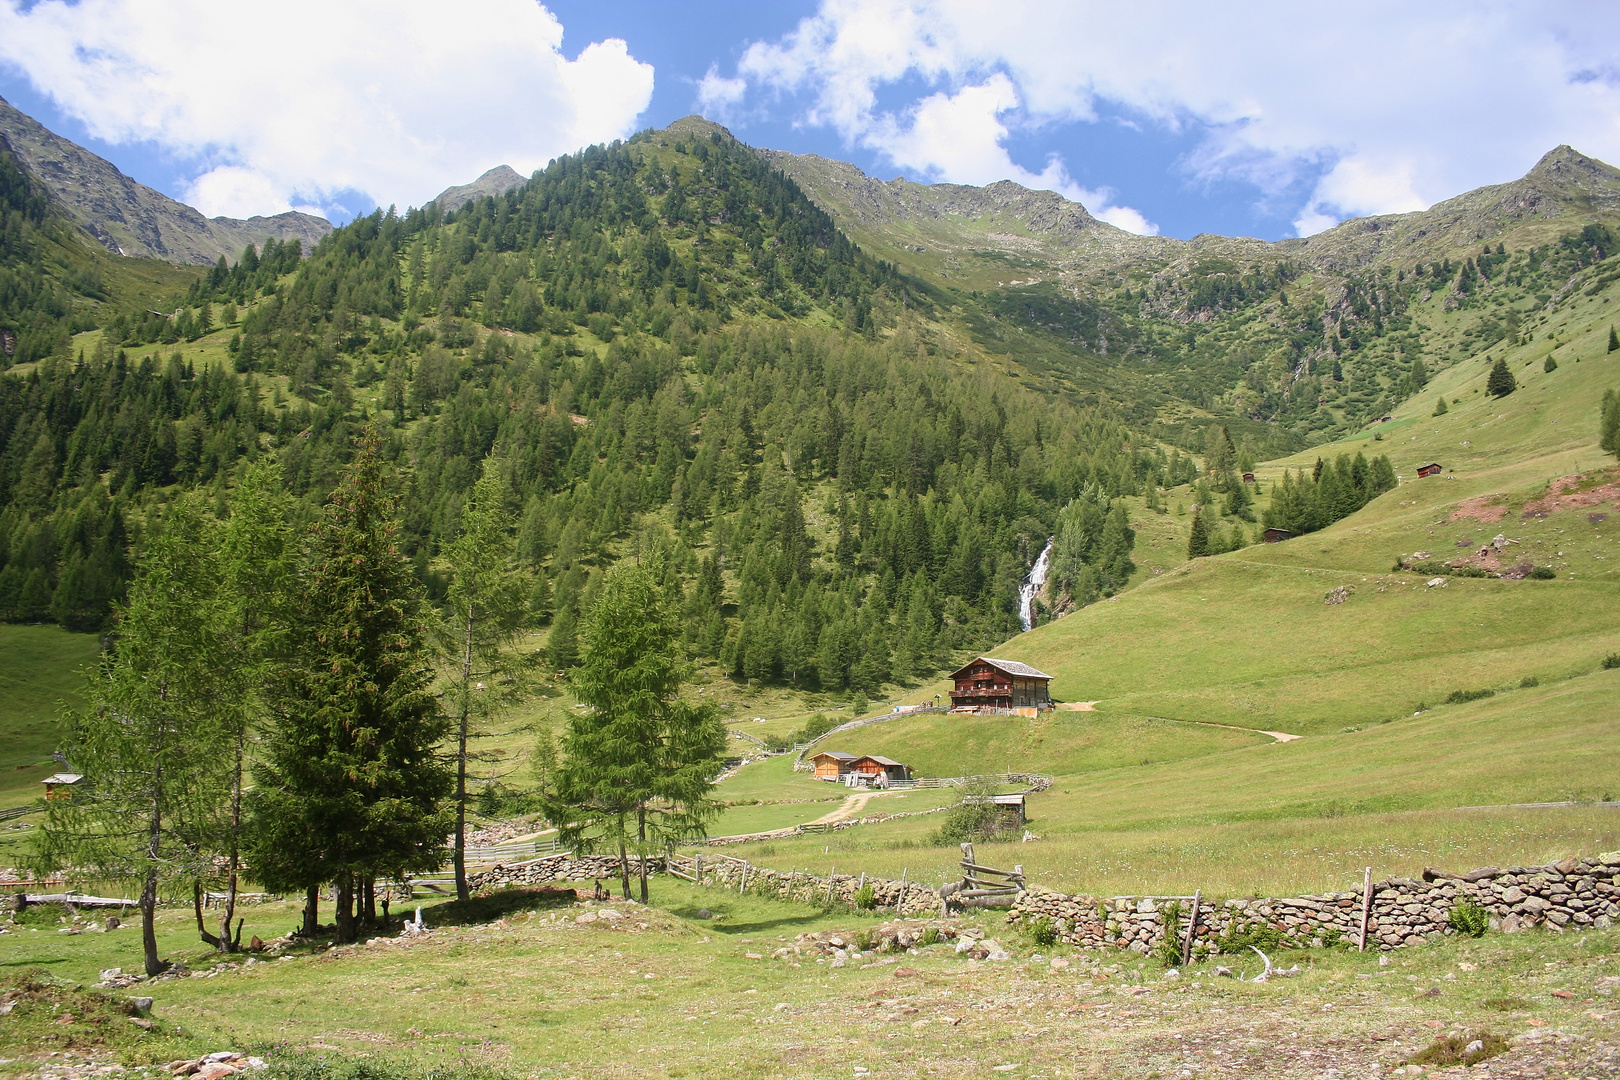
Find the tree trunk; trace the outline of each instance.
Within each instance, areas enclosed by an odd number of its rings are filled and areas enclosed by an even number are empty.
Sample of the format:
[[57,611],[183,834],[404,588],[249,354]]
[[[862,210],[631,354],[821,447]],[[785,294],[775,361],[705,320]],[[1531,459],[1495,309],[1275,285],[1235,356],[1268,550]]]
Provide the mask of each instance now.
[[229,922],[224,923],[223,939],[226,944],[222,945],[222,938],[211,933],[207,929],[203,912],[204,904],[204,894],[203,885],[200,880],[194,880],[194,910],[197,929],[201,939],[212,947],[225,951],[229,951]]
[[645,804],[638,806],[638,849],[640,861],[639,866],[639,882],[640,900],[643,905],[649,904],[646,840],[646,809]]
[[378,923],[375,890],[375,877],[367,876],[364,881],[363,886],[364,920],[368,926],[375,927]]
[[345,870],[338,874],[336,882],[336,931],[335,940],[337,944],[350,944],[357,938],[354,914],[354,879],[351,871]]
[[623,829],[621,827],[619,839],[619,865],[621,881],[622,895],[623,899],[627,900],[631,899],[629,879],[628,859]]
[[[240,855],[240,842],[246,727],[238,728],[235,752],[231,799],[228,866],[226,886],[226,896],[223,906],[220,937],[223,951],[232,952],[236,950],[237,940],[232,938],[231,925],[235,911],[239,881]],[[241,935],[238,928],[237,939]]]
[[[155,932],[155,913],[157,904],[158,872],[155,864],[149,866],[144,879],[140,902],[142,918],[142,934],[145,972],[149,977],[161,974],[169,966],[159,958]],[[156,845],[157,839],[154,833],[152,844]]]
[[320,893],[319,886],[312,885],[307,889],[303,917],[302,935],[308,938],[314,937],[318,932],[318,906]]
[[472,663],[473,623],[470,607],[465,626],[462,663],[458,737],[456,795],[456,822],[454,842],[453,861],[457,900],[464,902],[470,898],[466,872],[467,749],[468,744]]

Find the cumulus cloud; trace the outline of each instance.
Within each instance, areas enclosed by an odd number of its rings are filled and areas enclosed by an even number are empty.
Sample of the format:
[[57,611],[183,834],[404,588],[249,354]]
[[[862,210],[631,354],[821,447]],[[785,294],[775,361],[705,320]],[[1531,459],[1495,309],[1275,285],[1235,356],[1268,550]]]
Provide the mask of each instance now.
[[[1554,145],[1566,142],[1597,156],[1620,161],[1619,6],[1417,5],[1390,0],[1317,8],[1276,0],[1225,6],[1182,0],[1132,5],[1019,0],[822,0],[819,10],[778,40],[753,43],[738,61],[737,76],[763,92],[804,95],[803,122],[833,127],[848,141],[917,160],[920,146],[934,155],[921,171],[949,178],[963,165],[959,149],[915,131],[907,121],[1000,77],[1018,102],[1018,121],[1029,126],[1097,121],[1103,104],[1142,123],[1198,139],[1183,163],[1192,181],[1240,180],[1255,186],[1259,198],[1292,197],[1297,230],[1309,233],[1350,215],[1410,211],[1475,186],[1512,179]],[[914,82],[925,87],[911,106],[880,107]]]
[[348,0],[340,4],[285,0],[275,3],[219,3],[214,0],[50,0],[26,6],[17,0],[0,0],[0,62],[14,67],[99,138],[115,144],[149,139],[199,168],[186,196],[209,215],[275,213],[297,206],[329,206],[340,192],[358,191],[381,204],[418,204],[503,162],[526,174],[560,153],[628,134],[652,95],[653,68],[632,58],[622,39],[592,43],[571,60],[562,52],[563,26],[536,0],[464,0],[453,6],[422,0]]

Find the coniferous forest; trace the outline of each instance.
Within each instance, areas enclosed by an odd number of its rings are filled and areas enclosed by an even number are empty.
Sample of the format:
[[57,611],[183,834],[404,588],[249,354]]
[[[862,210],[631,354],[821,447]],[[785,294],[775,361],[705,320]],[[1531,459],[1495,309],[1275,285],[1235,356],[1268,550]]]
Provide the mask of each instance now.
[[[917,327],[944,297],[856,249],[792,183],[732,140],[657,134],[559,159],[518,189],[459,208],[377,212],[338,230],[305,257],[295,243],[273,244],[197,274],[171,317],[146,309],[107,317],[97,345],[0,379],[0,616],[104,630],[156,510],[186,488],[208,493],[220,515],[240,469],[266,458],[281,465],[296,527],[313,523],[367,423],[380,425],[382,454],[401,478],[401,546],[433,602],[446,599],[441,552],[457,536],[467,496],[487,459],[498,462],[502,502],[527,579],[529,612],[558,670],[575,662],[580,623],[606,566],[623,555],[658,550],[690,654],[742,679],[863,693],[937,669],[956,650],[986,647],[1017,630],[1016,591],[1035,556],[1067,515],[1102,513],[1111,531],[1068,553],[1069,566],[1092,565],[1098,592],[1122,585],[1131,533],[1118,497],[1171,481],[1172,460],[1139,439],[1109,409],[1037,392],[995,369],[952,361]],[[165,348],[228,327],[230,363],[199,368]]]

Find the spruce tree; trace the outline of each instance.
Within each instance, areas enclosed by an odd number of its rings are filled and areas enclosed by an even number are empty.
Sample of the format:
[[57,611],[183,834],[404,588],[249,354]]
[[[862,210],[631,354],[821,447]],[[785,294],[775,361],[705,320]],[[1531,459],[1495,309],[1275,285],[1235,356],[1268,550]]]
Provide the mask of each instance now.
[[1490,370],[1487,380],[1487,392],[1497,397],[1503,397],[1513,392],[1516,388],[1516,380],[1507,365],[1505,358],[1498,358]]
[[1447,402],[1442,394],[1438,399],[1432,415],[1437,417],[1446,414],[1448,410]]
[[1207,556],[1211,553],[1208,532],[1204,522],[1202,508],[1194,512],[1188,544],[1188,559]]
[[1607,352],[1613,352],[1620,349],[1620,336],[1617,336],[1615,328],[1612,324],[1608,334]]
[[719,807],[712,800],[712,777],[720,770],[726,732],[712,706],[683,702],[678,695],[687,669],[679,648],[679,623],[651,567],[624,562],[608,571],[584,632],[581,662],[570,678],[572,690],[589,711],[571,717],[563,745],[564,761],[552,771],[552,793],[545,798],[548,815],[569,843],[604,843],[618,850],[623,896],[630,897],[628,849],[633,842],[640,856],[641,901],[647,902],[646,854],[682,838],[702,834]]
[[1558,366],[1557,362],[1553,355],[1549,353],[1544,361],[1543,367],[1544,373],[1550,373],[1557,370]]
[[255,768],[253,857],[256,873],[269,887],[314,889],[326,882],[335,883],[337,940],[354,941],[358,930],[354,905],[362,887],[377,875],[437,868],[454,819],[444,801],[451,791],[451,771],[434,750],[450,730],[431,692],[432,673],[421,614],[421,589],[398,545],[397,487],[386,473],[375,430],[367,430],[309,538],[297,573],[293,618],[300,631],[270,682],[270,702],[274,718],[261,763]]

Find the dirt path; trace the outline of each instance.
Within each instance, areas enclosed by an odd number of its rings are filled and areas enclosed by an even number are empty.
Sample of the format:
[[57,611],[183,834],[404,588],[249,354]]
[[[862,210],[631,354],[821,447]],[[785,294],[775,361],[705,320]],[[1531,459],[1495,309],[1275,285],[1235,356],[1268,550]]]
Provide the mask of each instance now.
[[829,824],[844,820],[848,818],[858,816],[872,798],[877,797],[880,793],[871,791],[849,795],[839,808],[807,824]]
[[[1175,723],[1186,723],[1262,734],[1272,737],[1277,743],[1284,743],[1298,739],[1303,736],[1277,731],[1270,731],[1216,723],[1154,716],[1149,718]],[[1096,711],[1097,700],[1087,702],[1065,702],[1058,704],[1057,709],[1064,711],[1083,711],[1092,712]]]

